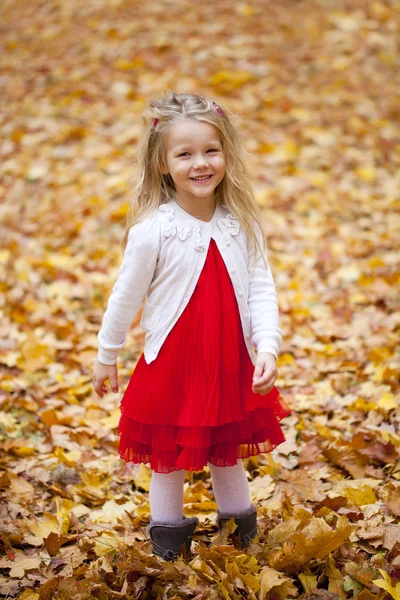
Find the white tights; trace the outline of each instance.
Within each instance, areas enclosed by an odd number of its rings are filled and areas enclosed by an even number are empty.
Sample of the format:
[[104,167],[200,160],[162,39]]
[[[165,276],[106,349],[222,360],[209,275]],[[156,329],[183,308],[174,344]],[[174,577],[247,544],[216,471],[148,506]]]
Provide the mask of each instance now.
[[[150,510],[152,520],[164,523],[174,523],[182,518],[184,497],[183,488],[186,473],[184,469],[167,473],[152,472],[149,493]],[[251,504],[249,487],[243,462],[240,458],[235,466],[218,467],[208,463],[211,475],[213,490],[216,502],[221,513],[238,514],[249,508]]]

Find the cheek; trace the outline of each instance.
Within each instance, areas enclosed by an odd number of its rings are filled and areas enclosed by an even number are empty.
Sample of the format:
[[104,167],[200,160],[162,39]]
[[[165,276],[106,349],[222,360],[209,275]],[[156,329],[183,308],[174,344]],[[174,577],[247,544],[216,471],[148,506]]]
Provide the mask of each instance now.
[[173,173],[178,177],[185,174],[187,171],[188,167],[189,166],[184,164],[186,163],[178,163],[180,164],[175,164],[173,167]]
[[225,158],[223,154],[220,153],[213,157],[213,162],[214,162],[220,166],[224,166],[225,164]]
[[218,157],[216,160],[216,162],[214,164],[217,169],[221,171],[225,171],[226,167],[225,163],[225,159],[222,157]]

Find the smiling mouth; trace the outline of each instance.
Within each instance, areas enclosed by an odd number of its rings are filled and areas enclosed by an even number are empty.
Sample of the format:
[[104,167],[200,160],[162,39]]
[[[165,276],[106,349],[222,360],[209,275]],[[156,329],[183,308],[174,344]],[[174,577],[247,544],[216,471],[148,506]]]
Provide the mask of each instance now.
[[194,177],[191,178],[192,180],[197,181],[205,181],[211,178],[213,176],[211,175],[205,175],[207,176],[202,176],[194,178]]

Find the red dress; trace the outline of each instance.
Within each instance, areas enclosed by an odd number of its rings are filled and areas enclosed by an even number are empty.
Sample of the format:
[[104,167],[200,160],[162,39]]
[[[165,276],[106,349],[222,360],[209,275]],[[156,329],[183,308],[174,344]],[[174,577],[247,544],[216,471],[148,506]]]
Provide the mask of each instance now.
[[179,469],[201,471],[208,462],[218,466],[234,466],[239,458],[245,458],[270,451],[286,440],[278,422],[292,412],[275,387],[266,395],[255,394],[252,390],[254,367],[245,344],[235,292],[224,262],[215,241],[211,239],[205,263],[196,287],[188,304],[165,340],[155,360],[148,365],[142,353],[135,368],[120,404],[121,416],[118,428],[120,439],[118,452],[126,462],[150,463],[150,468],[157,472],[167,473]]

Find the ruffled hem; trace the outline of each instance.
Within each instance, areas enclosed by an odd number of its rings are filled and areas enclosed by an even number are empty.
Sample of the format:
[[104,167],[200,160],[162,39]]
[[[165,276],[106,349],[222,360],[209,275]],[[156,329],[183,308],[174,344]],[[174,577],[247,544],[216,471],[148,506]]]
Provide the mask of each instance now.
[[271,451],[286,440],[278,422],[293,412],[279,395],[268,407],[261,407],[249,412],[245,419],[214,426],[183,426],[167,424],[148,424],[137,421],[124,412],[121,416],[118,428],[120,439],[118,451],[122,459],[129,463],[150,463],[150,468],[157,472],[166,473],[181,469],[193,471],[200,471],[209,463],[220,467],[236,465],[238,458],[246,458]]

